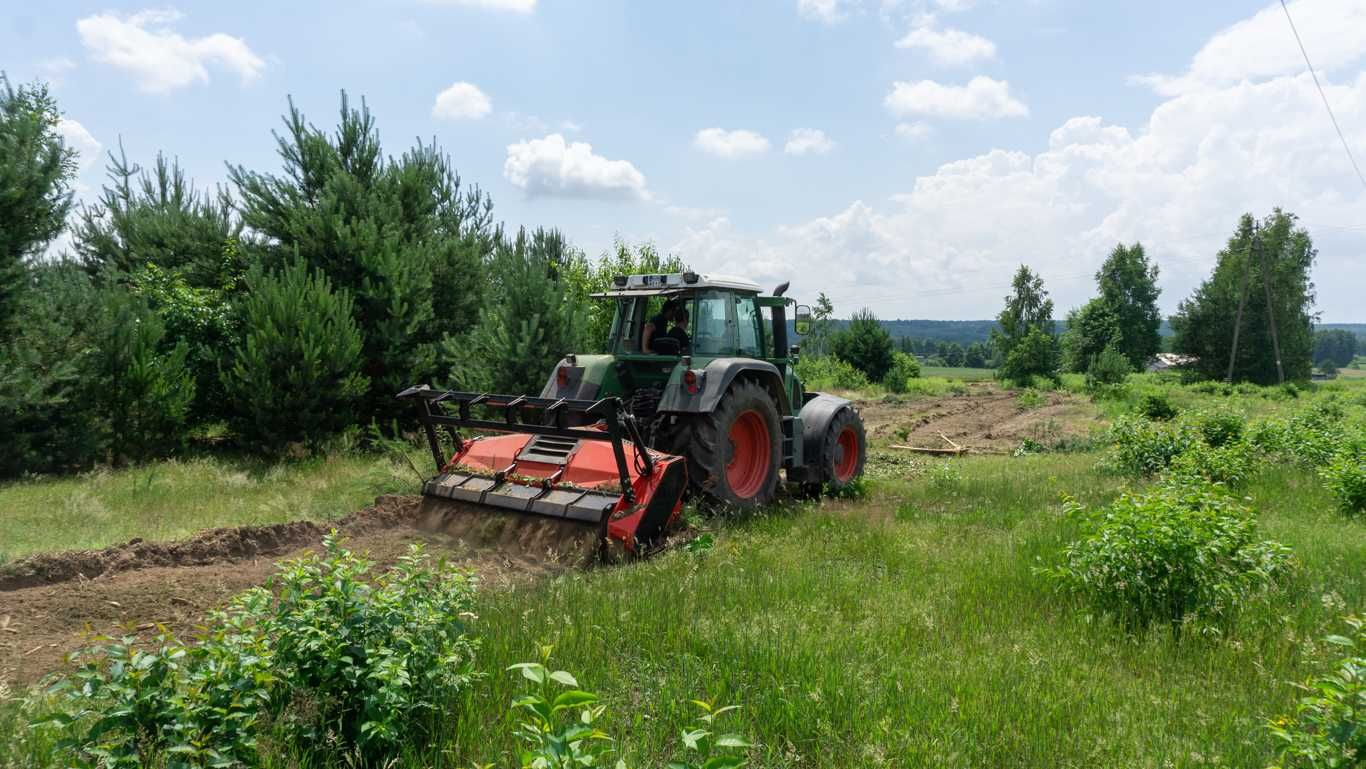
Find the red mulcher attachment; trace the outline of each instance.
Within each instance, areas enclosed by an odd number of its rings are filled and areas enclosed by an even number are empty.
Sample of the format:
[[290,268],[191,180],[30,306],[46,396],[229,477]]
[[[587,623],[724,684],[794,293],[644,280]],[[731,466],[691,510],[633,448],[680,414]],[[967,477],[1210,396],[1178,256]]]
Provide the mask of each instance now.
[[[631,554],[642,555],[658,544],[679,515],[687,482],[685,458],[653,451],[643,446],[633,420],[616,397],[593,401],[438,391],[422,385],[406,389],[396,397],[415,401],[439,473],[424,483],[423,494],[430,498],[446,499],[596,526],[600,544],[618,540]],[[446,430],[456,451],[448,460],[444,456],[437,429]],[[508,433],[462,439],[457,427]],[[501,420],[472,416],[475,407],[487,414],[501,411]],[[527,412],[540,412],[540,422],[522,421]]]

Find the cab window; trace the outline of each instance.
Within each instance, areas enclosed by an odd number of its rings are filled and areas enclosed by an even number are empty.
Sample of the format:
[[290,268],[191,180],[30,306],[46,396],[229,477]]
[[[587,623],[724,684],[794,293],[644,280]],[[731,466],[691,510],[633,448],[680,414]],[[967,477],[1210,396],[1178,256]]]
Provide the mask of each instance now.
[[731,325],[729,297],[723,295],[705,294],[698,297],[693,306],[691,316],[692,338],[692,347],[694,354],[713,356],[734,354],[734,336]]
[[749,296],[736,296],[735,301],[735,312],[737,332],[737,345],[739,354],[751,357],[762,357],[761,342],[762,337],[759,331],[759,316],[756,310],[754,298]]

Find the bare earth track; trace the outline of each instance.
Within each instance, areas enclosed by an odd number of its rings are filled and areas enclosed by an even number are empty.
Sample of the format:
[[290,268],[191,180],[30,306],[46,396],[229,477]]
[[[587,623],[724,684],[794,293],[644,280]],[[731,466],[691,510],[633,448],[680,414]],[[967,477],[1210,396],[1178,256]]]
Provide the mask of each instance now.
[[992,383],[974,383],[966,386],[964,394],[909,401],[892,396],[882,400],[859,403],[870,442],[874,445],[903,444],[933,448],[946,447],[941,434],[977,453],[1010,453],[1027,437],[1048,446],[1062,440],[1086,438],[1100,423],[1096,408],[1083,399],[1059,392],[1040,392],[1043,404],[1034,408],[1021,407],[1018,393],[1001,389]]
[[505,587],[525,578],[562,571],[580,564],[595,540],[591,529],[569,530],[551,519],[493,516],[458,508],[436,511],[418,496],[384,496],[371,506],[328,524],[301,521],[272,525],[207,530],[188,540],[168,543],[134,541],[98,550],[36,555],[0,568],[0,683],[25,685],[60,667],[66,654],[89,644],[92,635],[135,635],[148,640],[163,628],[188,639],[207,613],[241,591],[265,583],[279,562],[317,549],[328,530],[336,527],[347,548],[367,556],[386,568],[416,543],[423,543],[430,555],[476,571],[485,587]]

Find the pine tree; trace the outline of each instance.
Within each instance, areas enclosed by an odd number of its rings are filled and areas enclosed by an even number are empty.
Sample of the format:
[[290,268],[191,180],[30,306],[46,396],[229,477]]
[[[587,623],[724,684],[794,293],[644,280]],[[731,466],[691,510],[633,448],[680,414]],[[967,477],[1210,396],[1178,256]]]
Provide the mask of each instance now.
[[537,230],[529,235],[523,228],[513,239],[498,245],[489,267],[494,277],[489,300],[477,326],[466,337],[449,339],[445,345],[447,358],[453,362],[447,377],[449,385],[461,389],[486,392],[538,394],[557,360],[567,353],[574,351],[582,335],[582,307],[563,277],[564,266],[574,258],[562,235],[555,231]]
[[232,406],[233,426],[244,441],[256,447],[276,451],[295,441],[316,445],[330,435],[359,421],[356,408],[368,385],[357,369],[362,348],[361,334],[354,320],[352,299],[346,289],[334,289],[329,279],[300,260],[271,273],[257,265],[246,278],[248,293],[241,306],[244,336],[232,353],[223,375],[224,390]]
[[20,294],[30,283],[26,262],[39,254],[62,231],[71,203],[76,166],[74,151],[66,147],[57,130],[60,114],[45,85],[39,84],[14,88],[4,74],[0,72],[0,339],[4,337],[17,308]]
[[1182,301],[1171,322],[1174,333],[1173,350],[1197,358],[1193,368],[1206,378],[1221,379],[1226,376],[1240,301],[1245,297],[1232,378],[1263,384],[1277,383],[1278,377],[1266,298],[1269,291],[1285,377],[1291,381],[1308,379],[1312,368],[1314,287],[1309,276],[1316,253],[1308,232],[1297,225],[1295,215],[1278,210],[1258,223],[1250,214],[1244,214],[1234,235],[1220,252],[1212,275],[1188,298]]
[[309,124],[291,101],[285,132],[276,139],[284,169],[280,175],[254,172],[236,165],[228,172],[240,195],[244,225],[265,238],[253,247],[268,266],[280,267],[297,256],[328,278],[329,284],[353,297],[354,320],[362,336],[361,372],[370,385],[363,412],[382,421],[406,408],[392,397],[402,387],[431,379],[438,373],[437,347],[443,340],[462,336],[475,325],[486,294],[485,261],[502,235],[492,219],[491,202],[479,189],[466,189],[437,146],[420,144],[397,158],[384,156],[375,122],[364,102],[356,110],[343,92],[337,130],[332,136]]

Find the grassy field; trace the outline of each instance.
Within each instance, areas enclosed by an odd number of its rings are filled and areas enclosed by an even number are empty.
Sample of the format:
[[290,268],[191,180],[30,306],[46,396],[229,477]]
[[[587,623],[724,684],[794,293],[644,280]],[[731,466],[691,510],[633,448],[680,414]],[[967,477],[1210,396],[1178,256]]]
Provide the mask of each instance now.
[[995,377],[995,370],[984,368],[950,367],[932,366],[921,366],[921,377],[936,377],[966,381],[981,381],[990,380]]
[[102,470],[75,476],[0,485],[0,563],[40,551],[102,547],[137,537],[156,540],[181,538],[206,528],[334,518],[370,503],[377,494],[415,488],[416,476],[411,469],[386,457],[343,452],[326,457],[267,465],[259,460],[209,457],[158,462],[143,467],[114,471]]
[[[1078,532],[1061,511],[1065,494],[1087,505],[1103,505],[1126,489],[1146,485],[1097,469],[1100,451],[933,460],[877,453],[866,497],[782,505],[760,516],[721,525],[710,550],[675,550],[640,564],[581,572],[480,595],[479,603],[480,668],[488,674],[444,719],[445,738],[427,754],[408,756],[403,767],[517,766],[512,702],[525,683],[504,668],[535,657],[537,644],[554,644],[553,663],[602,696],[608,712],[599,720],[631,767],[662,766],[690,721],[695,697],[740,706],[727,727],[750,738],[753,767],[939,766],[948,767],[1266,767],[1274,758],[1265,722],[1294,708],[1300,683],[1335,659],[1318,638],[1340,630],[1343,614],[1366,611],[1366,521],[1344,517],[1311,469],[1265,464],[1243,492],[1265,536],[1290,545],[1300,566],[1291,582],[1268,603],[1255,604],[1221,634],[1175,633],[1165,627],[1131,636],[1055,592],[1037,572]],[[274,467],[208,459],[0,487],[0,542],[12,555],[142,537],[178,536],[206,526],[335,516],[363,505],[379,492],[412,488],[411,469],[385,458],[347,455]],[[1256,419],[1285,414],[1335,393],[1357,421],[1366,417],[1366,382],[1337,380],[1303,392],[1269,388],[1189,387],[1142,375],[1124,392],[1099,404],[1111,416],[1133,410],[1145,395],[1162,394],[1181,409],[1232,409]],[[0,738],[19,728],[0,712]]]

